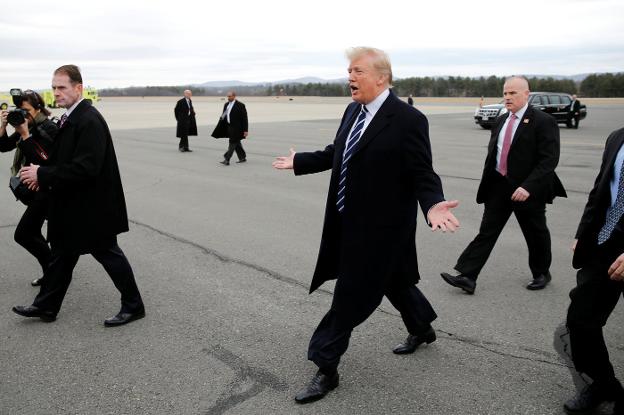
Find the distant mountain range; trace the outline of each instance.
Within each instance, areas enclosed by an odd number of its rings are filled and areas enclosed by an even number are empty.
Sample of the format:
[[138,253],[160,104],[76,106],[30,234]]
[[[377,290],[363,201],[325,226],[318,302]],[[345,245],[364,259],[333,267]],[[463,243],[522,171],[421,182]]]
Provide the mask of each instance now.
[[[247,87],[277,85],[318,83],[327,84],[348,83],[348,78],[325,79],[317,77],[302,77],[300,78],[290,79],[268,82],[248,82],[235,80],[217,81],[210,81],[191,85],[197,87],[216,88],[249,86]],[[583,73],[585,74],[565,75],[554,75],[530,74],[524,75],[530,78],[552,78],[558,80],[570,79],[576,82],[580,82],[593,73]],[[450,76],[429,76],[438,78],[437,77],[447,78]],[[479,77],[471,77],[475,79]],[[395,78],[399,80],[403,78]]]
[[228,87],[255,86],[266,85],[264,86],[273,85],[296,84],[319,83],[346,83],[348,78],[328,79],[324,79],[316,77],[301,77],[301,78],[281,80],[280,81],[264,82],[248,82],[235,80],[225,81],[210,81],[198,84],[192,86],[213,88]]

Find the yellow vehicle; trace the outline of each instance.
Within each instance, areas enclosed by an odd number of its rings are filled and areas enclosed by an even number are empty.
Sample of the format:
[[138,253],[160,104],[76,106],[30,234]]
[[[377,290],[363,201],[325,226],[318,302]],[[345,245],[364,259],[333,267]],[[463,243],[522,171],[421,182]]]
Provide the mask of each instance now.
[[[83,88],[83,98],[90,103],[94,103],[100,100],[98,93],[96,89],[91,87]],[[53,108],[57,108],[57,107],[53,92],[52,90],[46,90],[41,93],[44,100],[46,106]]]
[[0,94],[0,110],[3,110],[8,109],[9,106],[14,104],[13,103],[12,100],[11,95],[7,94]]

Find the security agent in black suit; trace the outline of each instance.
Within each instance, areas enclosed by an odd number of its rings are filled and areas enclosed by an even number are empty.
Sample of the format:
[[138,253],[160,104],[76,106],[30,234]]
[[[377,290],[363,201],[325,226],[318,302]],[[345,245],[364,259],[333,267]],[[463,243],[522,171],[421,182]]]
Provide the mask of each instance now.
[[578,129],[579,124],[580,120],[580,102],[575,94],[573,95],[572,96],[572,102],[570,105],[570,110],[571,114],[570,115],[572,123],[574,129]]
[[145,316],[144,306],[130,264],[117,243],[117,234],[128,231],[128,222],[122,185],[112,140],[107,124],[99,112],[82,98],[82,79],[79,68],[74,65],[65,65],[55,70],[52,86],[57,104],[68,111],[61,117],[60,128],[52,153],[50,166],[31,165],[21,169],[20,174],[22,181],[34,189],[46,189],[50,194],[48,225],[48,235],[51,245],[53,258],[39,293],[31,306],[15,306],[13,312],[26,317],[38,317],[45,321],[54,321],[70,284],[74,268],[81,254],[91,254],[104,268],[121,294],[121,309],[118,314],[104,321],[106,326],[118,326]]
[[338,385],[339,379],[337,369],[341,356],[346,352],[352,330],[367,319],[386,296],[400,313],[409,333],[406,341],[393,349],[396,354],[412,353],[421,344],[436,341],[435,331],[430,325],[437,315],[426,298],[415,285],[419,279],[415,241],[417,212],[419,203],[432,229],[455,230],[460,224],[449,210],[459,203],[444,200],[441,182],[433,167],[427,120],[424,115],[395,96],[389,89],[392,79],[391,67],[387,55],[379,49],[359,47],[349,50],[349,83],[354,101],[347,107],[334,141],[322,151],[297,153],[292,150],[289,156],[277,158],[273,165],[277,169],[293,169],[296,175],[315,173],[332,169],[320,250],[310,290],[314,291],[327,280],[337,279],[331,308],[323,318],[310,340],[308,358],[320,368],[309,384],[296,395],[295,399],[299,404],[319,400]]
[[224,104],[222,114],[216,127],[212,134],[213,137],[218,138],[226,137],[229,138],[229,145],[221,164],[226,165],[230,165],[230,159],[235,151],[238,158],[237,163],[241,163],[246,162],[246,153],[242,146],[241,140],[247,138],[248,134],[248,118],[246,108],[244,104],[236,99],[236,95],[234,91],[229,91],[227,95],[227,102]]
[[567,325],[569,330],[573,362],[577,371],[587,375],[593,380],[592,384],[563,405],[568,414],[590,413],[604,401],[616,401],[616,414],[624,414],[624,390],[615,375],[614,369],[610,361],[602,330],[624,291],[624,128],[612,133],[607,140],[600,169],[593,188],[590,193],[576,235],[576,240],[574,245],[573,266],[579,270],[577,274],[577,285],[570,293],[571,302],[567,316]]
[[516,216],[529,249],[529,266],[534,279],[526,286],[530,290],[541,290],[550,282],[551,248],[550,234],[546,224],[545,205],[552,202],[555,196],[565,197],[566,193],[555,171],[560,155],[559,131],[555,118],[528,105],[529,89],[528,81],[522,77],[511,77],[504,83],[504,99],[508,113],[500,117],[493,128],[481,181],[477,195],[477,203],[484,203],[485,207],[478,235],[461,254],[454,268],[460,275],[440,274],[446,282],[471,294],[475,291],[477,277],[485,264],[499,236],[512,213]]
[[180,138],[179,147],[179,152],[193,152],[189,149],[188,136],[197,136],[196,114],[191,99],[193,93],[189,90],[184,90],[184,98],[180,99],[175,106],[174,113],[177,123],[176,136]]

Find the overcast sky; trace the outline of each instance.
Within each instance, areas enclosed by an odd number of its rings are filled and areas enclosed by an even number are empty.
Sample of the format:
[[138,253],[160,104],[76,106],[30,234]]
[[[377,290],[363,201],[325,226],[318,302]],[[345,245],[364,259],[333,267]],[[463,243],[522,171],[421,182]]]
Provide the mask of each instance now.
[[345,48],[361,45],[380,47],[390,53],[395,77],[452,75],[463,76],[526,74],[551,74],[568,75],[591,72],[624,72],[624,0],[526,0],[515,2],[429,0],[425,1],[316,0],[312,1],[235,0],[211,1],[110,0],[106,1],[48,1],[30,0],[26,3],[5,1],[0,12],[0,91],[11,87],[48,88],[54,68],[71,62],[81,67],[85,84],[99,88],[137,85],[178,85],[220,80],[271,81],[308,76],[330,79],[346,76]]

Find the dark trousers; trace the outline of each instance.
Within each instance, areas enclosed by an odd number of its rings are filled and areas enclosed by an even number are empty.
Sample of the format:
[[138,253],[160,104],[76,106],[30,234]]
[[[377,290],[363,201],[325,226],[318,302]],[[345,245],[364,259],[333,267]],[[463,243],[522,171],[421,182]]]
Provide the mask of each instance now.
[[[136,312],[143,309],[143,303],[130,265],[121,248],[116,243],[109,248],[98,250],[90,253],[104,268],[121,294],[121,312]],[[41,309],[58,313],[66,293],[71,282],[73,270],[81,254],[75,253],[62,253],[55,254],[39,293],[32,304]]]
[[580,120],[580,115],[574,115],[572,120],[573,122],[573,128],[578,129],[579,124]]
[[44,275],[52,259],[52,254],[49,246],[41,231],[43,225],[46,218],[48,204],[45,198],[41,199],[37,198],[30,203],[20,220],[15,231],[14,238],[16,242],[24,248],[37,259],[41,266]]
[[546,224],[545,203],[531,200],[531,195],[526,202],[511,202],[511,195],[514,191],[503,176],[496,173],[496,177],[490,191],[491,196],[485,203],[484,211],[478,235],[474,239],[461,254],[454,268],[461,273],[469,275],[476,279],[487,261],[499,236],[512,213],[516,216],[527,245],[529,253],[529,267],[534,277],[548,273],[552,259],[550,234]]
[[179,148],[180,149],[188,150],[189,148],[188,136],[182,136],[184,137],[180,137]]
[[331,308],[321,321],[311,338],[308,351],[308,359],[312,361],[322,370],[328,373],[336,370],[341,357],[347,350],[352,330],[367,319],[381,303],[384,294],[400,313],[403,321],[410,334],[421,334],[430,328],[430,323],[435,320],[437,316],[430,303],[416,286],[396,283],[391,283],[385,292],[373,293],[362,295],[353,292],[352,286],[342,283],[340,277],[336,284]]
[[229,144],[228,149],[224,155],[224,159],[228,161],[230,160],[235,151],[239,160],[243,160],[246,159],[246,153],[242,146],[241,139],[235,139],[229,138]]
[[603,335],[603,328],[624,291],[624,282],[617,282],[610,279],[607,272],[610,266],[618,255],[622,254],[623,238],[618,242],[610,240],[597,250],[591,261],[577,272],[577,285],[570,293],[571,302],[567,316],[567,325],[570,331],[572,357],[576,370],[586,374],[596,382],[607,385],[612,385],[615,376]]

